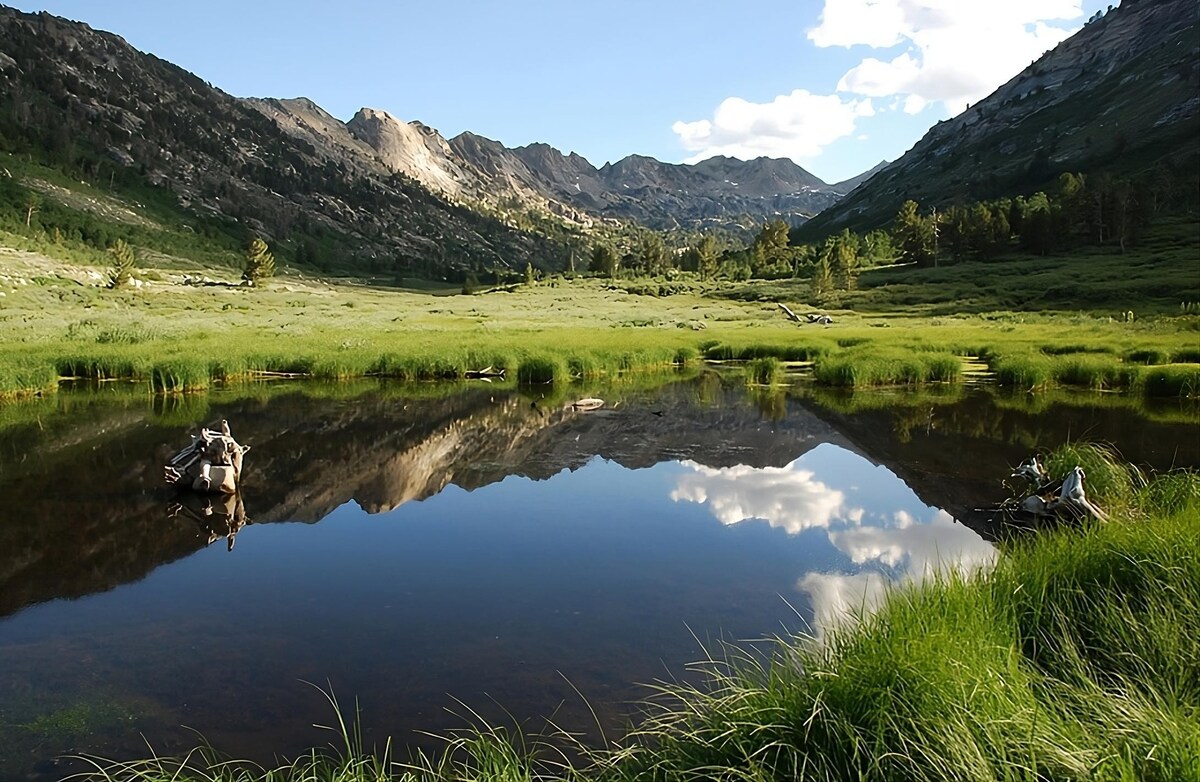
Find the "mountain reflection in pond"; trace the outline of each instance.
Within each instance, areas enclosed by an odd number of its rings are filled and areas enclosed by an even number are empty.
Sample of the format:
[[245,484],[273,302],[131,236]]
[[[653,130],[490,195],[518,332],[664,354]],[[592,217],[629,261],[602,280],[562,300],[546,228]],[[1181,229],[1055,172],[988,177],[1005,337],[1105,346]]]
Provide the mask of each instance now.
[[[545,717],[570,730],[588,730],[593,718],[573,687],[590,699],[606,729],[620,727],[647,692],[638,683],[684,676],[687,663],[703,655],[695,640],[742,640],[826,627],[842,610],[868,604],[890,580],[916,578],[939,567],[975,568],[993,555],[989,542],[953,519],[995,497],[1004,471],[1035,447],[1054,447],[1079,430],[1115,442],[1137,462],[1196,464],[1196,424],[1148,420],[1138,410],[1064,406],[1049,415],[1003,407],[986,395],[928,401],[897,397],[861,410],[785,397],[749,398],[741,387],[708,376],[650,391],[604,391],[611,407],[585,414],[506,390],[474,387],[450,396],[392,386],[350,396],[212,394],[175,410],[137,398],[66,394],[13,411],[0,435],[0,778],[62,775],[53,756],[81,751],[121,757],[145,754],[142,733],[158,752],[176,752],[196,741],[186,724],[226,752],[265,761],[330,739],[310,726],[330,719],[321,696],[300,681],[328,682],[344,701],[360,697],[368,745],[392,734],[402,744],[436,745],[418,733],[462,727],[455,698],[496,719],[506,710],[535,730]],[[225,417],[254,450],[233,506],[171,508],[176,498],[159,486],[162,459],[195,424]]]

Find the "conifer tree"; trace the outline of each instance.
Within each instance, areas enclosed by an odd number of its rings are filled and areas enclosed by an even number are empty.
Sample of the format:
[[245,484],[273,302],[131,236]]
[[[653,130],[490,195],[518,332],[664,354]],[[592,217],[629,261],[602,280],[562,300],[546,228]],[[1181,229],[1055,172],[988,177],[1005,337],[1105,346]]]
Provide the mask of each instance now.
[[113,260],[113,264],[110,268],[109,275],[109,287],[115,289],[123,286],[130,281],[135,262],[135,258],[132,248],[122,239],[118,239],[109,247],[108,251]]
[[256,237],[251,242],[247,251],[243,275],[243,279],[251,286],[257,286],[261,280],[274,276],[276,269],[273,255],[269,250],[267,243],[261,239]]

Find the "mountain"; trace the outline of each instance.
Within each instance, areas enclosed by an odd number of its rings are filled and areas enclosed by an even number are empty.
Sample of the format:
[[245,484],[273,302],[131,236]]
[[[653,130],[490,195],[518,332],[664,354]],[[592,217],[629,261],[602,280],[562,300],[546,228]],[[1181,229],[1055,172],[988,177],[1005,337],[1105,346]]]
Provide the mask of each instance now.
[[870,169],[854,177],[832,185],[832,189],[837,192],[843,194],[848,194],[860,185],[867,181],[877,173],[885,169],[889,165],[888,161],[882,161]]
[[1194,177],[1200,156],[1200,20],[1194,0],[1127,0],[1047,53],[989,96],[951,120],[938,123],[908,152],[798,231],[801,237],[818,237],[843,227],[867,229],[889,224],[907,198],[929,206],[1022,194],[1049,187],[1060,173],[1135,175],[1155,170]]
[[[632,221],[658,229],[714,225],[756,228],[764,219],[782,217],[798,224],[837,201],[849,188],[829,185],[789,160],[759,158],[750,162],[717,156],[693,165],[670,164],[636,154],[598,168],[577,153],[566,154],[542,142],[513,148],[468,131],[448,140],[436,130],[416,121],[405,122],[384,111],[364,107],[344,127],[307,100],[254,99],[247,101],[287,132],[315,147],[332,146],[347,153],[372,158],[372,164],[417,180],[433,191],[468,205],[481,205],[504,212],[516,208],[555,216],[588,228],[607,220]],[[309,118],[319,111],[320,121]]]
[[[561,260],[569,254],[561,239],[520,228],[447,197],[442,188],[398,174],[405,155],[429,166],[442,158],[437,135],[362,113],[351,129],[309,101],[247,101],[232,97],[180,68],[133,48],[117,36],[47,14],[29,14],[0,6],[0,149],[42,163],[71,177],[143,196],[149,189],[170,194],[172,222],[183,221],[194,233],[234,235],[243,243],[250,234],[264,235],[281,251],[309,244],[347,264],[398,269],[419,268],[426,273],[486,263]],[[410,137],[399,138],[377,131],[382,124],[389,132],[406,128]],[[459,172],[450,171],[443,176],[448,188]]]

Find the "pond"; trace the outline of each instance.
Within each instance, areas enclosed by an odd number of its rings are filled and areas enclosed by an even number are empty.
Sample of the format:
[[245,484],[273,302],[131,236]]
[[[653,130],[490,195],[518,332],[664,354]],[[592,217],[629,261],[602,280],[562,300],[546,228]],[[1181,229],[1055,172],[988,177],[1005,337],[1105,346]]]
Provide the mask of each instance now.
[[[997,531],[977,509],[1005,497],[1002,478],[1027,455],[1078,438],[1112,443],[1130,460],[1155,469],[1200,465],[1200,417],[1178,401],[1152,410],[1123,397],[1003,397],[982,389],[954,389],[935,395],[747,391],[741,379],[706,373],[648,389],[631,385],[550,392],[497,386],[262,386],[175,399],[125,393],[73,391],[0,409],[0,778],[57,779],[74,768],[62,755],[142,756],[190,749],[199,734],[225,753],[264,762],[330,742],[331,709],[318,687],[334,692],[350,716],[358,699],[367,744],[436,748],[428,735],[463,728],[472,713],[540,731],[549,719],[564,729],[611,734],[635,718],[655,681],[693,680],[692,664],[731,642],[748,649],[791,633],[820,634],[847,611],[868,607],[888,583],[947,568],[971,570],[992,560]],[[161,485],[161,465],[196,426],[224,418],[251,447],[239,504],[177,497]],[[604,396],[606,407],[587,413],[566,409],[570,398]]]

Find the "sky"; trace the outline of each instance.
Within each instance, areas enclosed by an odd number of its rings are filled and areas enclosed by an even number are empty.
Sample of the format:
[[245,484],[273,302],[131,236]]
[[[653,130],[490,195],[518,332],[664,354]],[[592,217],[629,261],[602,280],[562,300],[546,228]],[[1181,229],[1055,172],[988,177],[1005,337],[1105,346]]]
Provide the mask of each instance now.
[[402,0],[46,0],[11,3],[26,11],[46,11],[121,35],[132,45],[185,68],[230,94],[242,97],[308,97],[344,121],[365,106],[435,127],[448,138],[468,130],[514,147],[539,141],[584,156],[597,166],[637,153],[669,162],[694,162],[715,155],[790,158],[828,183],[842,181],[904,153],[931,127],[981,99],[1084,24],[1107,0],[600,0],[460,0],[454,3]]

